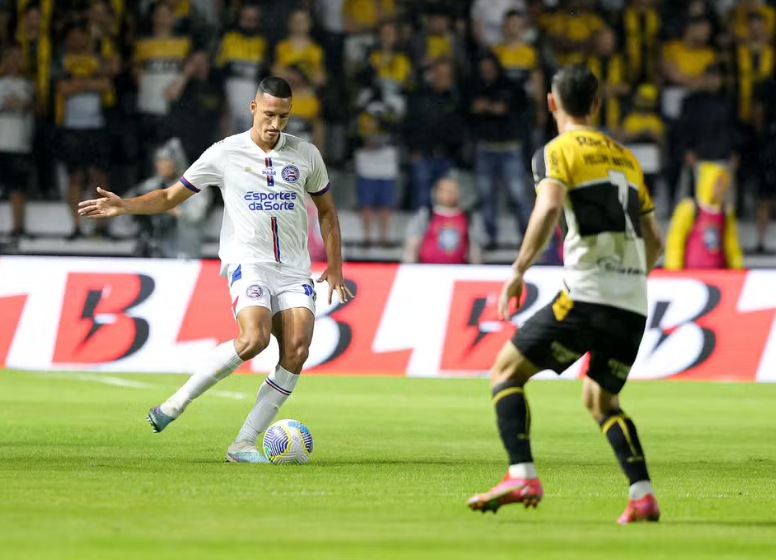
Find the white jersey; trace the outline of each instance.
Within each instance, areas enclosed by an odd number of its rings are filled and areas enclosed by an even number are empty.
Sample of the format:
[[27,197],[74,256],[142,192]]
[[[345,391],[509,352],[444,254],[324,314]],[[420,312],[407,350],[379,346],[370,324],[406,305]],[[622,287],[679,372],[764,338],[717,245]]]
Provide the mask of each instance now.
[[315,146],[294,136],[282,133],[275,147],[270,152],[264,152],[251,138],[248,131],[227,138],[212,145],[200,157],[183,175],[181,182],[195,193],[208,186],[217,186],[221,189],[225,207],[221,230],[219,254],[222,263],[221,275],[226,276],[229,265],[252,264],[270,264],[289,274],[310,276],[310,258],[308,250],[308,218],[304,196],[306,191],[314,196],[323,194],[329,190],[328,174],[319,151]]

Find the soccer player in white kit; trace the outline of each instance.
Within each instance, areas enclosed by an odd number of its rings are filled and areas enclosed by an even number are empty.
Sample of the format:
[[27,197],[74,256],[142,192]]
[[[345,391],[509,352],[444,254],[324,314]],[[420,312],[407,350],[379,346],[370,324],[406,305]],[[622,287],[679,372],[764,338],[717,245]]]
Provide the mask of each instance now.
[[292,92],[288,83],[280,77],[268,77],[260,83],[256,96],[249,104],[254,124],[249,131],[229,137],[212,145],[185,173],[175,185],[137,197],[125,199],[98,187],[102,198],[81,202],[79,214],[91,218],[104,218],[127,214],[154,214],[166,212],[205,188],[215,186],[221,189],[225,205],[220,241],[221,275],[226,277],[239,330],[238,337],[218,346],[182,387],[165,402],[149,411],[148,420],[158,433],[181,414],[192,401],[266,348],[273,333],[279,342],[279,362],[259,389],[255,404],[226,455],[227,462],[268,462],[256,445],[259,435],[265,431],[297,384],[312,338],[315,313],[315,295],[307,246],[308,218],[304,198],[308,192],[315,202],[328,257],[328,267],[317,281],[329,283],[329,304],[335,290],[343,302],[353,296],[343,281],[340,228],[325,165],[318,149],[308,142],[282,132],[288,121],[292,103]]

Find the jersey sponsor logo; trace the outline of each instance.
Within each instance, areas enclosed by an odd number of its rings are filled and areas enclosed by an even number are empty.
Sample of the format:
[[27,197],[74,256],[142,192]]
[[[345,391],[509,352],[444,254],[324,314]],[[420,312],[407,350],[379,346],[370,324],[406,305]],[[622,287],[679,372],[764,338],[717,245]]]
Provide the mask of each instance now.
[[601,257],[596,260],[598,266],[607,272],[626,275],[641,276],[646,276],[646,271],[636,267],[628,267],[623,265],[614,257]]
[[253,299],[257,299],[262,297],[264,293],[263,289],[260,285],[256,284],[252,284],[246,288],[246,297]]
[[270,168],[271,169],[264,169],[262,170],[262,174],[268,176],[274,176],[276,175],[276,171],[275,170]]
[[297,199],[297,193],[285,191],[277,192],[270,192],[248,191],[244,196],[244,200],[248,202],[248,208],[253,211],[280,210],[293,210],[296,206],[295,202]]
[[298,168],[294,165],[286,165],[281,172],[281,176],[286,182],[291,183],[295,183],[299,180],[300,176],[300,172]]

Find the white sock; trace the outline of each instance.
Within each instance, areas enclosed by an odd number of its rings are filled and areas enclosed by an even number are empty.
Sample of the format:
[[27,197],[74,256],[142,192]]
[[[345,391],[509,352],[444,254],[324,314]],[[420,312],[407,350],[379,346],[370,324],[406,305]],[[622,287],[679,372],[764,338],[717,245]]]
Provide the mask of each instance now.
[[534,463],[530,462],[526,463],[521,463],[513,465],[510,465],[508,470],[510,477],[514,478],[525,479],[533,479],[537,478],[537,472]]
[[237,436],[234,442],[248,442],[255,445],[259,435],[267,429],[275,417],[280,408],[290,395],[297,383],[299,376],[288,371],[278,364],[273,372],[269,374],[259,389],[254,406],[251,410]]
[[160,406],[163,413],[176,418],[182,413],[191,401],[200,396],[219,381],[225,378],[236,370],[244,362],[235,351],[234,340],[220,344],[214,351],[180,389]]
[[649,480],[645,480],[643,481],[639,481],[631,485],[629,489],[629,500],[639,500],[646,496],[651,494],[654,495],[653,489]]

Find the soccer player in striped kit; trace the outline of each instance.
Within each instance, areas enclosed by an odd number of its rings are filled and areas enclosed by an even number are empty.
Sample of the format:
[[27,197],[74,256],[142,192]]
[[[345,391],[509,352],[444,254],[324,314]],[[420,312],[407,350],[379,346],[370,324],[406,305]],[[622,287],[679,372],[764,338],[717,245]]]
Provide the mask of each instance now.
[[329,283],[329,303],[335,290],[343,302],[353,296],[343,281],[340,228],[325,165],[318,149],[310,143],[283,132],[291,112],[292,90],[283,78],[268,77],[260,83],[256,96],[249,104],[254,124],[249,131],[226,138],[208,148],[173,186],[126,200],[98,187],[101,198],[80,203],[80,215],[92,218],[102,218],[128,214],[152,214],[166,212],[203,189],[215,186],[221,189],[225,207],[220,242],[221,275],[227,278],[239,333],[235,339],[221,344],[180,389],[162,404],[151,409],[147,417],[156,432],[160,432],[181,414],[192,401],[266,348],[273,333],[278,339],[281,359],[259,390],[255,404],[226,455],[227,462],[268,462],[256,445],[259,436],[270,424],[285,401],[295,388],[311,343],[315,314],[315,292],[311,275],[307,240],[308,216],[305,205],[305,193],[309,193],[316,204],[328,258],[328,267],[317,281]]

